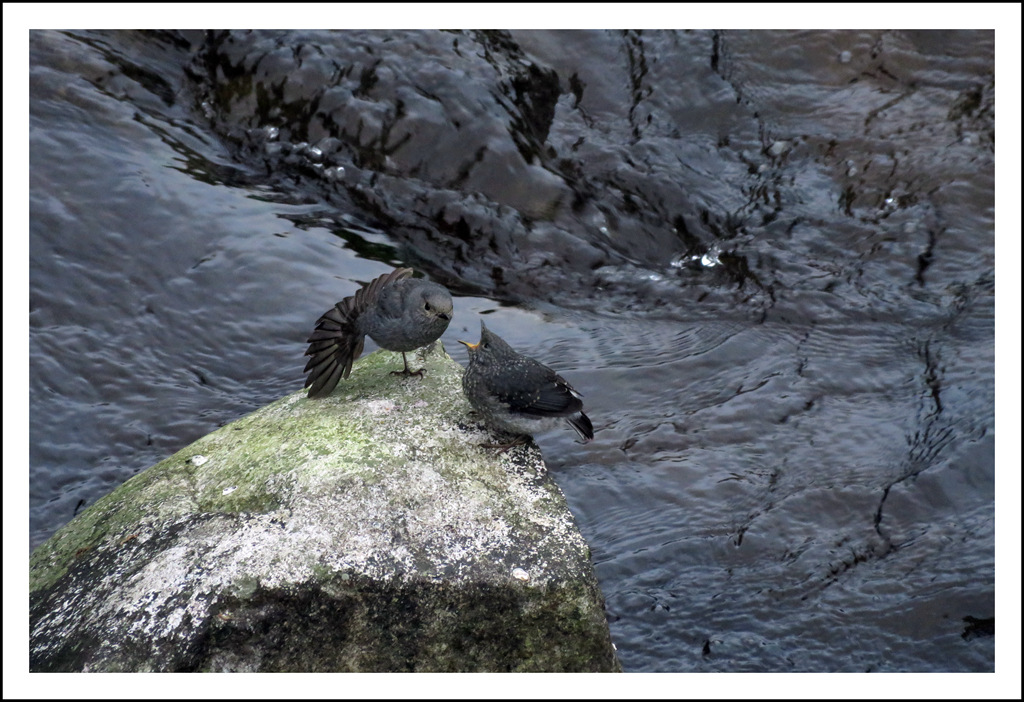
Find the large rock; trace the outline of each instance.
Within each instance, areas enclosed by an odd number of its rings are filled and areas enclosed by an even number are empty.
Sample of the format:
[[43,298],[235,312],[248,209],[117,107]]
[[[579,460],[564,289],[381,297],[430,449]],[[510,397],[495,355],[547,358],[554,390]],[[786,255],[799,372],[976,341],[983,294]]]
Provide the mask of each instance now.
[[380,351],[363,358],[329,398],[309,401],[301,390],[210,434],[130,480],[77,517],[32,554],[30,576],[31,671],[618,671],[588,548],[534,444],[502,453],[477,446],[490,437],[472,418],[461,391],[461,368],[437,346],[416,360],[427,367],[424,379],[395,377],[387,372],[401,367],[401,355]]

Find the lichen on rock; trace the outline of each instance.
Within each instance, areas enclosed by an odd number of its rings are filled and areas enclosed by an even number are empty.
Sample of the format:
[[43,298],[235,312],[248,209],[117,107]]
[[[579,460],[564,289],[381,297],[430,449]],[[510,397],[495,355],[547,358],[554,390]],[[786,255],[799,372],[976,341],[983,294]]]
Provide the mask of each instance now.
[[312,401],[300,390],[213,432],[133,478],[83,512],[32,554],[30,565],[30,666],[33,671],[391,671],[618,670],[589,550],[533,443],[503,453],[478,446],[492,437],[471,416],[461,390],[461,369],[438,344],[420,355],[427,372],[422,379],[390,376],[400,355],[380,350],[359,360],[352,373],[329,397]]

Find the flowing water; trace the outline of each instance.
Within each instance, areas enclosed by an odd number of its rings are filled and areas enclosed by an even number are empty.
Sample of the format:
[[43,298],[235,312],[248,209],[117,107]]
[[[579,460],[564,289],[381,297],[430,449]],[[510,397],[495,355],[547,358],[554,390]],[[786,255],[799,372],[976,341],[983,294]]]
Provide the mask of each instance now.
[[302,386],[305,340],[320,313],[393,265],[410,265],[453,290],[457,315],[442,341],[461,364],[482,319],[513,346],[553,366],[584,394],[597,439],[584,447],[567,427],[536,438],[591,547],[617,649],[626,671],[994,671],[994,419],[994,35],[987,31],[741,32],[33,32],[30,41],[30,547],[34,548],[98,497],[199,437]]

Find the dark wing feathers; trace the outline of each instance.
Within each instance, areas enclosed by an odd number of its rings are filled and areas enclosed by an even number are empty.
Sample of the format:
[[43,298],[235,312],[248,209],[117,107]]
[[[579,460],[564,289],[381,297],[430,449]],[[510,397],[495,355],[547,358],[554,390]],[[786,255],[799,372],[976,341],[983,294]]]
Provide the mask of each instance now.
[[[517,368],[509,367],[508,371],[497,374],[493,387],[503,389],[494,393],[500,401],[508,404],[513,411],[541,417],[563,416],[580,412],[583,406],[579,396],[563,378],[551,369],[537,361]],[[518,390],[518,388],[532,388],[528,391]]]
[[342,301],[339,305],[350,300],[352,301],[351,307],[361,313],[370,305],[375,303],[383,289],[394,282],[411,276],[414,271],[410,268],[399,268],[387,274],[378,277],[356,292],[353,296]]
[[573,389],[566,380],[545,365],[536,362],[526,364],[525,374],[521,365],[517,371],[499,373],[496,385],[505,388],[535,388],[530,392],[513,390],[494,393],[500,401],[508,404],[511,410],[526,415],[541,417],[564,417],[585,443],[594,439],[593,426],[588,416],[582,411],[583,405],[580,394]]

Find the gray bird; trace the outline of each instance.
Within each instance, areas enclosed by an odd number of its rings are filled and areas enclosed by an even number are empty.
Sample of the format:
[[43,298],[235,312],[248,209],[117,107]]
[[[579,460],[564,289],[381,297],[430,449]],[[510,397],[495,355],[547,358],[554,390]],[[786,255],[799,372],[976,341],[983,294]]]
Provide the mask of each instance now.
[[439,338],[449,325],[453,310],[452,298],[448,290],[437,283],[411,278],[413,269],[399,268],[374,280],[338,303],[319,318],[314,331],[307,341],[310,345],[304,355],[311,356],[303,371],[309,372],[304,385],[309,388],[308,398],[328,396],[342,377],[348,378],[353,364],[363,350],[365,335],[369,336],[382,348],[403,353],[404,370],[392,374],[423,376],[423,369],[410,372],[405,353],[429,344]]
[[477,344],[461,341],[469,351],[469,365],[463,377],[463,390],[470,403],[486,422],[499,429],[520,435],[517,440],[500,448],[506,448],[526,442],[524,436],[556,426],[565,419],[586,443],[594,437],[592,422],[584,412],[580,393],[574,390],[566,380],[549,367],[514,350],[503,340],[481,323],[481,337]]

